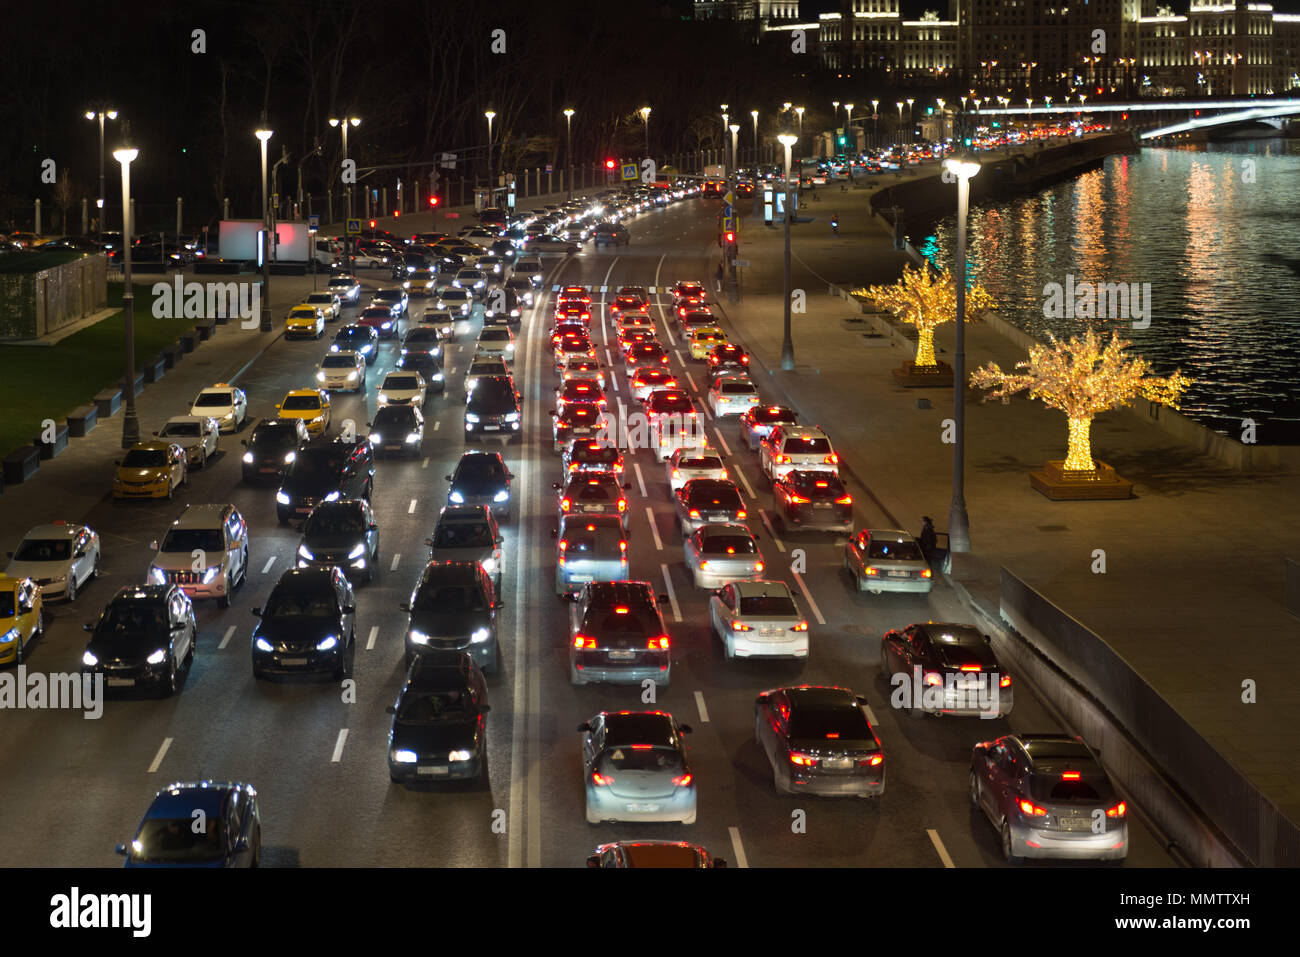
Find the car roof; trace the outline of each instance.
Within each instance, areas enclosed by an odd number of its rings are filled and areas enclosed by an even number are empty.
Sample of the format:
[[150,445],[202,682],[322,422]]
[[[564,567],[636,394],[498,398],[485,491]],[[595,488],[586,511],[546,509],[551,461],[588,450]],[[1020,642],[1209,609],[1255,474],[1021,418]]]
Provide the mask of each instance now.
[[163,600],[171,593],[175,586],[168,584],[162,585],[154,584],[125,585],[115,593],[109,604],[127,600],[138,600],[159,601]]
[[334,567],[316,566],[318,567],[291,568],[282,573],[274,587],[275,591],[283,587],[295,590],[302,589],[319,588],[326,585],[332,586]]
[[228,510],[234,511],[234,506],[229,504],[189,504],[182,511],[178,518],[172,522],[172,527],[183,528],[203,528],[220,527]]
[[73,523],[53,523],[33,527],[24,535],[24,539],[35,538],[44,539],[75,538],[85,526]]
[[472,658],[467,652],[439,649],[430,649],[414,659],[403,686],[403,692],[410,691],[420,692],[447,689],[464,689],[470,686],[469,678],[473,668]]
[[926,634],[930,640],[938,644],[984,646],[985,642],[981,631],[973,625],[962,623],[938,622],[928,622],[914,626]]
[[421,575],[420,584],[425,584],[432,581],[448,582],[462,584],[476,584],[480,581],[478,571],[481,567],[478,562],[454,561],[441,561],[436,560],[428,562]]
[[140,441],[126,451],[145,450],[153,451],[170,449],[174,443],[163,440],[155,440],[151,441]]

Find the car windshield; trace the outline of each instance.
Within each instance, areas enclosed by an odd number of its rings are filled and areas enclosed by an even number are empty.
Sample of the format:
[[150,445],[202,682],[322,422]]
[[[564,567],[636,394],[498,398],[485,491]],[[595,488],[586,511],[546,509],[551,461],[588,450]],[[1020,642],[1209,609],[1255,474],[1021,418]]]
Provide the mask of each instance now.
[[286,445],[295,442],[297,438],[297,431],[288,425],[261,425],[254,430],[249,443],[255,445],[269,444],[274,445]]
[[232,404],[231,396],[227,393],[223,392],[203,392],[195,399],[194,407],[226,407]]
[[166,424],[159,434],[166,437],[196,437],[201,435],[200,426],[198,422],[177,422]]
[[337,475],[341,469],[347,452],[339,447],[329,446],[324,448],[307,449],[302,451],[292,464],[291,473],[296,476],[313,475]]
[[765,596],[741,596],[739,604],[739,612],[744,615],[767,616],[777,617],[784,616],[797,616],[797,611],[793,601],[788,595]]
[[380,409],[376,414],[373,425],[375,431],[382,434],[385,428],[396,428],[409,430],[415,428],[416,420],[416,412],[415,407],[408,405],[388,406]]
[[318,506],[313,510],[303,528],[303,534],[307,537],[347,535],[361,535],[366,529],[365,518],[360,508],[351,505],[341,506],[333,506],[326,504]]
[[9,619],[15,616],[15,592],[11,591],[0,591],[0,619]]
[[285,398],[282,405],[282,410],[319,410],[321,407],[321,401],[318,395],[290,395]]
[[219,815],[205,819],[205,825],[195,832],[195,821],[188,817],[175,819],[151,818],[145,820],[138,835],[131,845],[131,860],[139,862],[193,862],[214,860],[224,857],[225,838],[223,820]]
[[491,547],[495,544],[491,529],[486,522],[470,523],[451,522],[440,524],[436,530],[433,541],[433,548],[480,548]]
[[865,740],[874,743],[870,727],[860,708],[847,706],[839,708],[815,708],[801,707],[793,710],[790,716],[789,732],[791,738],[817,739],[824,740],[833,734],[844,740]]
[[385,380],[382,388],[385,390],[413,390],[417,388],[418,384],[414,375],[391,375]]
[[322,368],[332,368],[355,369],[357,362],[355,355],[337,354],[329,354],[322,360]]
[[[49,540],[39,540],[29,539],[23,541],[18,548],[13,557],[15,562],[42,562],[65,561],[71,557],[71,540],[67,539]],[[0,614],[0,619],[7,616]],[[7,592],[2,594],[13,595]]]
[[169,530],[161,545],[160,552],[181,552],[188,553],[198,549],[206,553],[222,553],[225,549],[222,531],[218,528],[174,528]]
[[481,589],[473,585],[443,585],[431,583],[419,590],[412,610],[418,612],[430,612],[449,614],[486,611],[487,607]]
[[480,334],[479,341],[508,341],[511,336],[509,330],[503,329],[485,329]]
[[504,406],[514,407],[515,399],[512,384],[507,379],[485,378],[478,381],[474,389],[469,405],[471,409],[488,408],[500,408]]
[[272,592],[262,613],[262,620],[290,618],[326,618],[336,616],[339,610],[332,590],[312,592],[285,588],[277,588]]
[[161,632],[167,630],[167,617],[164,607],[159,603],[140,601],[114,602],[106,611],[105,620],[101,623],[100,631],[112,634],[133,634]]
[[637,771],[675,773],[682,769],[683,762],[682,755],[674,748],[663,746],[633,746],[629,745],[608,749],[602,753],[601,762],[602,769],[611,773]]
[[439,722],[464,720],[470,713],[471,704],[466,693],[459,690],[444,691],[404,696],[402,705],[397,715],[398,722],[404,724],[431,724]]
[[167,462],[167,451],[160,449],[133,449],[128,451],[122,460],[122,466],[128,468],[149,468],[165,466]]
[[506,471],[501,460],[496,455],[470,455],[461,459],[454,476],[455,484],[462,482],[483,483],[491,481],[504,482],[506,475]]
[[347,342],[358,339],[364,340],[368,340],[370,336],[369,330],[360,328],[341,329],[336,335],[335,342]]
[[912,541],[898,542],[873,540],[869,543],[868,552],[868,557],[872,559],[904,561],[923,561],[923,555],[917,543]]

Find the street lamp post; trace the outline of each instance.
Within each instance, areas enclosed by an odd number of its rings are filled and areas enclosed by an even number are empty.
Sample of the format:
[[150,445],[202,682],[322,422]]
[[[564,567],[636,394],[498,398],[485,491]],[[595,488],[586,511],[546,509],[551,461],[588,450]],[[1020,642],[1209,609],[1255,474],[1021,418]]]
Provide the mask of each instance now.
[[[361,120],[355,117],[344,117],[342,118],[329,118],[328,122],[331,127],[340,127],[342,132],[343,158],[345,163],[348,158],[348,126],[358,126]],[[351,274],[353,268],[352,249],[352,241],[345,231],[344,246],[348,270]],[[345,183],[346,218],[351,218],[353,214],[352,194],[352,183]]]
[[648,118],[652,110],[650,107],[647,106],[640,108],[639,112],[643,120],[645,140],[645,153],[648,158],[650,151],[649,147],[648,128]]
[[135,148],[124,147],[115,151],[113,156],[121,164],[123,207],[123,264],[124,286],[123,292],[125,359],[125,372],[124,389],[126,397],[121,445],[125,449],[129,449],[141,439],[135,403],[134,338],[134,301],[131,270],[131,236],[130,164],[139,155]]
[[759,110],[751,110],[751,116],[753,125],[754,137],[754,161],[756,168],[759,162],[758,124]]
[[790,235],[791,209],[790,175],[791,169],[791,149],[797,138],[790,134],[780,134],[778,140],[784,148],[784,221],[784,301],[783,314],[784,318],[781,369],[785,371],[794,371],[795,365],[791,331],[791,273],[790,262],[791,258]]
[[99,210],[99,232],[101,236],[104,231],[103,217],[106,205],[105,166],[104,128],[105,118],[116,119],[119,114],[114,110],[99,110],[95,111],[88,111],[83,115],[90,120],[98,120],[99,144],[99,196],[97,201]]
[[[880,101],[876,99],[871,100],[873,116],[873,141],[878,141],[878,105]],[[873,148],[878,146],[878,142],[873,142]]]
[[900,144],[902,143],[902,109],[904,105],[902,101],[898,101],[896,104],[898,111],[898,122],[897,137]]
[[969,153],[961,156],[951,157],[944,161],[945,168],[958,178],[956,299],[956,341],[954,355],[954,426],[955,436],[953,470],[953,489],[949,520],[949,543],[953,553],[967,553],[971,548],[968,517],[964,495],[964,439],[965,369],[966,233],[970,179],[979,172],[980,162],[974,154]]
[[[805,111],[804,107],[801,106],[794,108],[798,119],[799,136],[800,146],[802,141],[803,129],[803,115]],[[802,149],[800,149],[799,155],[802,156]]]
[[566,119],[566,157],[568,168],[567,178],[568,186],[568,199],[572,201],[573,195],[573,168],[571,146],[571,119],[575,111],[572,109],[565,109],[563,113]]
[[262,287],[261,294],[260,331],[267,332],[274,330],[270,309],[269,264],[273,239],[267,195],[268,173],[268,142],[274,131],[262,128],[255,131],[255,135],[260,142],[261,162],[262,203],[264,240],[261,252],[262,264]]
[[488,126],[487,157],[487,178],[489,194],[489,202],[492,203],[493,189],[493,175],[492,152],[493,139],[492,138],[492,128],[493,120],[496,114],[493,110],[484,111],[484,115],[487,120]]
[[908,107],[908,120],[909,124],[908,137],[909,144],[913,140],[915,133],[915,118],[913,105],[915,101],[913,97],[906,100]]
[[851,140],[852,152],[856,152],[857,141],[852,128],[852,112],[855,104],[846,102],[844,105],[847,113],[846,126],[846,131],[847,137]]
[[[740,126],[734,123],[729,126],[731,137],[731,144],[732,160],[729,179],[730,183],[729,189],[732,199],[732,209],[734,215],[735,205],[735,190],[737,185],[738,159],[738,134]],[[728,289],[730,302],[739,302],[738,278],[734,258],[728,255]]]

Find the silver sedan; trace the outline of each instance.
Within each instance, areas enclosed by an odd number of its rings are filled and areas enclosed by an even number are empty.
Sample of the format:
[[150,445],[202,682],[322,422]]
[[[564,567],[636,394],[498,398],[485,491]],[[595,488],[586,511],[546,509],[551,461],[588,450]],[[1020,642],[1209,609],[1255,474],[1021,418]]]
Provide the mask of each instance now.
[[687,750],[683,736],[692,730],[688,725],[678,724],[669,713],[657,712],[603,712],[577,727],[581,734],[586,797],[586,820],[591,824],[614,821],[695,823],[697,816],[696,788],[687,758]]
[[754,535],[746,526],[734,524],[704,525],[684,540],[685,563],[697,587],[708,589],[720,588],[730,582],[760,579],[764,568],[763,558]]
[[713,631],[721,640],[726,658],[772,657],[807,658],[809,650],[809,624],[802,616],[787,584],[781,581],[759,580],[729,582],[710,598],[710,623]]

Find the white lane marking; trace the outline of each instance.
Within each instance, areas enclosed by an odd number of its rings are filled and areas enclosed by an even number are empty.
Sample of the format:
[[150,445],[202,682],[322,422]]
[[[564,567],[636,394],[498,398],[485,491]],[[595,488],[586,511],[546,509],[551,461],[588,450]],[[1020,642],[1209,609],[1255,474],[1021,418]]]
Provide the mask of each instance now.
[[224,650],[233,636],[236,630],[236,626],[230,626],[225,632],[221,641],[218,646],[218,650]]
[[[427,469],[430,459],[427,457],[425,457],[422,462],[421,469]],[[436,428],[436,422],[435,425]]]
[[875,715],[869,705],[865,705],[864,707],[869,722],[873,728],[878,728],[879,725]]
[[390,565],[390,571],[394,571],[397,569],[401,556],[401,552],[394,554],[392,561]]
[[337,763],[341,762],[344,745],[348,735],[348,728],[340,729],[338,737],[336,741],[331,759],[331,763]]
[[[667,339],[671,348],[676,349],[677,343],[669,324],[665,322],[664,327]],[[680,353],[678,356],[680,362]]]
[[702,691],[694,691],[694,697],[700,717],[701,723],[709,723],[709,716]]
[[680,623],[682,619],[680,608],[673,588],[671,582],[668,565],[661,563],[661,568],[671,606],[673,611],[674,620]]
[[645,509],[648,521],[655,543],[656,549],[662,551],[663,547],[662,541],[655,521],[653,509],[647,505]]
[[262,570],[262,574],[268,573],[271,568],[274,564],[276,560],[276,556],[272,555],[274,556],[269,557],[267,561]]
[[378,626],[372,626],[369,632],[367,643],[365,647],[367,651],[374,648],[377,638],[379,630]]
[[638,463],[634,462],[633,464],[639,488],[640,493],[643,498],[648,496],[647,488],[644,481],[642,472]]
[[772,539],[777,546],[780,553],[785,553],[786,549],[782,541],[776,534],[774,527],[766,510],[760,508],[758,512]]
[[720,429],[715,427],[715,433],[722,448],[725,454],[729,457],[732,455],[731,451],[722,434]]
[[693,377],[690,372],[684,370],[683,375],[689,383],[692,390],[698,393],[699,389]]
[[604,349],[606,361],[607,366],[611,367],[611,371],[613,366],[611,353],[608,347]]
[[733,826],[728,828],[733,850],[735,862],[734,866],[741,868],[748,868],[748,864],[738,828]]
[[804,595],[819,624],[825,625],[826,621],[806,585],[802,576],[799,572],[792,572],[796,582]]
[[171,737],[165,737],[161,746],[149,767],[147,773],[151,774],[156,773],[163,759],[170,747],[174,739]]
[[437,419],[434,423],[433,429],[436,431],[440,429],[441,421]]
[[619,389],[617,377],[611,373],[611,387],[613,392],[617,393]]
[[408,514],[414,514],[417,504],[417,499],[413,498],[410,501],[408,508]]
[[686,366],[686,362],[681,351],[679,350],[674,350],[674,354],[679,364],[684,367]]
[[950,869],[955,869],[955,865],[948,853],[936,830],[934,829],[927,829],[927,833],[945,868]]
[[[756,495],[745,474],[738,463],[733,462],[729,471],[733,472],[740,480],[751,499],[756,499]],[[715,428],[715,432],[721,442],[721,431]]]

